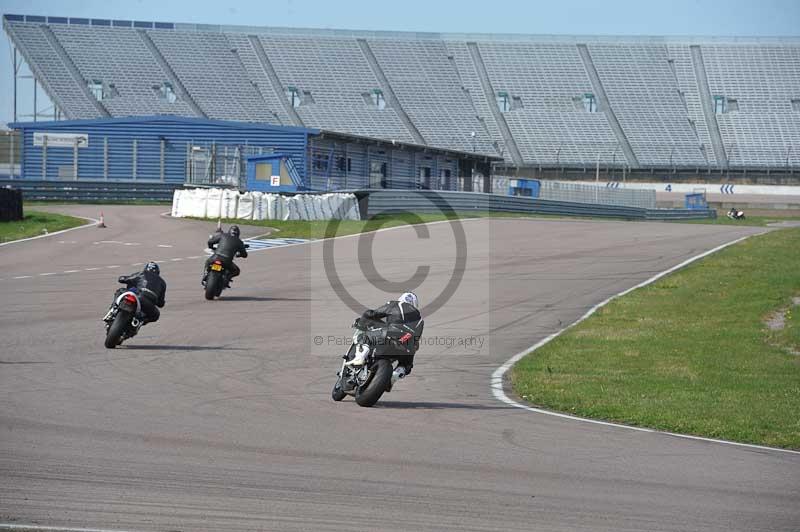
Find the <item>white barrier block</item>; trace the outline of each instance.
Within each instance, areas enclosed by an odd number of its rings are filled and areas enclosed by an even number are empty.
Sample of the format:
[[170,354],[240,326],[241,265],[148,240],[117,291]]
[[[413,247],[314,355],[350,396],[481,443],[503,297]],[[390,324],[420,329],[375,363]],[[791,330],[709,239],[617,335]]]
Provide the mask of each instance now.
[[171,214],[172,217],[181,217],[180,209],[181,201],[181,195],[184,191],[179,189],[175,189],[173,195]]
[[348,207],[345,219],[357,220],[361,220],[359,206],[357,198],[355,195],[349,194],[347,201]]
[[252,192],[253,202],[253,220],[261,220],[265,219],[266,207],[266,194],[256,191]]
[[252,220],[253,216],[253,198],[252,193],[248,192],[238,195],[236,218],[246,220]]
[[202,218],[206,217],[207,198],[208,190],[204,189],[194,189],[189,196],[188,200],[186,203],[186,207],[185,211],[187,216]]
[[222,199],[221,216],[224,218],[235,218],[237,213],[238,200],[239,194],[237,191],[228,190],[224,190]]
[[208,192],[206,202],[207,202],[206,213],[206,217],[216,219],[221,217],[221,209],[223,192],[222,189],[210,189]]

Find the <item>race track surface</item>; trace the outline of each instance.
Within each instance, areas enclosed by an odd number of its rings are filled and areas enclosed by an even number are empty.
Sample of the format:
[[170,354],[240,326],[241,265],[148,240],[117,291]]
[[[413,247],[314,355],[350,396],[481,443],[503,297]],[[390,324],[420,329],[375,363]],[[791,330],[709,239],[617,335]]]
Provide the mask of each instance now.
[[[410,278],[420,264],[430,269],[418,291],[423,307],[430,306],[452,277],[457,254],[452,223],[429,225],[427,238],[409,227],[377,233],[371,247],[377,272],[368,273],[369,246],[358,252],[360,238],[337,239],[325,261],[322,242],[258,251],[239,263],[244,273],[219,301],[204,302],[199,280],[204,243],[213,224],[159,218],[160,207],[104,207],[108,229],[89,228],[0,249],[0,522],[149,531],[330,530],[571,530],[768,531],[800,529],[800,455],[744,448],[595,425],[515,409],[493,399],[489,385],[492,371],[514,354],[578,318],[592,305],[698,253],[761,229],[721,226],[555,220],[472,220],[461,223],[467,244],[463,278],[453,296],[426,318],[425,339],[413,372],[371,409],[360,408],[350,399],[332,403],[330,392],[354,315],[328,280],[332,265],[354,300],[377,307],[387,296],[372,284]],[[117,350],[104,350],[101,318],[116,287],[116,277],[148,259],[160,260],[169,288],[161,319]],[[73,206],[64,211],[97,217],[96,207]]]

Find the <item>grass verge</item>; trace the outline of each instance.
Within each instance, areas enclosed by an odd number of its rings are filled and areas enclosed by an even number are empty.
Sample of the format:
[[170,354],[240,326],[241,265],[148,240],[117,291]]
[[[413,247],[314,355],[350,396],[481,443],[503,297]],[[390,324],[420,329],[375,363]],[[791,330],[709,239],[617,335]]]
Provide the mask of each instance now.
[[86,220],[69,216],[53,213],[34,211],[28,211],[24,216],[23,220],[17,221],[0,222],[0,243],[3,243],[44,234],[45,230],[50,233],[86,224]]
[[733,220],[727,217],[724,212],[718,214],[716,219],[680,220],[675,221],[674,223],[712,224],[717,225],[746,226],[751,226],[764,227],[770,224],[785,222],[796,222],[800,221],[800,217],[786,216],[782,216],[778,214],[770,216],[748,216],[743,220]]
[[[281,238],[294,238],[317,239],[349,235],[373,231],[383,228],[458,219],[468,219],[486,217],[535,218],[560,218],[557,216],[520,213],[500,213],[476,211],[467,213],[463,212],[446,214],[441,213],[431,214],[404,213],[379,215],[368,220],[314,221],[291,220],[287,221],[277,220],[259,220],[221,219],[224,225],[232,224],[267,227],[276,230],[269,236]],[[200,219],[206,221],[216,221],[216,219]]]
[[800,450],[800,353],[800,334],[795,307],[787,313],[786,326],[780,331],[769,331],[764,321],[778,310],[792,308],[792,298],[800,294],[800,229],[784,229],[749,239],[695,263],[671,275],[609,303],[592,316],[520,361],[510,372],[514,392],[532,404],[585,417],[708,437]]

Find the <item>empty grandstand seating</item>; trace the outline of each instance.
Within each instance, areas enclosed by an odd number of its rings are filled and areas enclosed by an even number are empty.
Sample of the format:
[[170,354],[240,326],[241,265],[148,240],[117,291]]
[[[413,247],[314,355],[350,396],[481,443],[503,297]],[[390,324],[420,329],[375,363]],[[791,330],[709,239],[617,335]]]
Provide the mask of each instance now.
[[667,49],[664,45],[631,43],[618,44],[588,44],[591,56],[616,115],[640,163],[646,166],[706,166],[707,162],[700,148],[700,141],[690,125],[686,108],[679,96],[676,78],[668,63]]
[[[448,59],[448,52],[442,40],[383,39],[370,39],[368,43],[404,108],[426,141],[432,145],[464,151],[477,151],[481,153],[494,153],[492,141],[479,121],[474,107],[461,86],[455,66]],[[475,132],[474,140],[471,132]]]
[[113,116],[127,116],[165,114],[192,115],[191,109],[181,99],[171,103],[160,97],[156,88],[168,80],[159,67],[135,30],[124,28],[112,28],[54,24],[50,27],[65,50],[69,55],[85,80],[97,80],[107,85],[113,84],[117,92],[103,101],[104,105]]
[[[585,167],[597,164],[646,168],[800,168],[800,39],[735,39],[728,42],[710,39],[496,36],[222,27],[140,23],[130,24],[5,16],[5,29],[63,115],[67,118],[167,114],[304,126],[470,152],[504,156],[509,163],[538,167]],[[97,80],[107,92],[98,103],[86,85]],[[175,97],[167,99],[159,87],[175,84]],[[724,108],[712,106],[712,97],[724,99]]]
[[702,47],[706,65],[709,87],[713,95],[736,101],[737,110],[728,109],[717,117],[721,133],[732,165],[783,166],[787,163],[797,165],[800,160],[800,113],[792,107],[791,100],[800,98],[800,47],[796,46],[741,45],[707,45]]
[[382,87],[372,72],[355,39],[306,38],[287,36],[273,36],[261,35],[259,39],[284,88],[293,87],[299,91],[302,100],[305,92],[309,92],[311,101],[304,101],[296,110],[305,124],[324,129],[334,130],[352,134],[408,142],[414,140],[399,118],[395,110],[389,106],[379,109],[367,103],[364,94]]

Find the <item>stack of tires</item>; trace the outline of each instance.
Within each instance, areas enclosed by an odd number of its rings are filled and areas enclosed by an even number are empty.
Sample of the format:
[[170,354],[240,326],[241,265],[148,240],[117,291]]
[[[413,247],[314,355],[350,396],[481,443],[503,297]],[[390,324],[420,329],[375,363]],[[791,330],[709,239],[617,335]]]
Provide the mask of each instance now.
[[8,221],[21,220],[23,217],[23,204],[22,191],[18,189],[6,188],[0,188],[0,222]]

